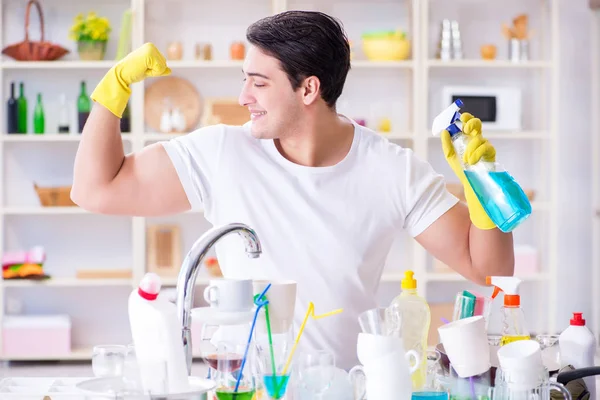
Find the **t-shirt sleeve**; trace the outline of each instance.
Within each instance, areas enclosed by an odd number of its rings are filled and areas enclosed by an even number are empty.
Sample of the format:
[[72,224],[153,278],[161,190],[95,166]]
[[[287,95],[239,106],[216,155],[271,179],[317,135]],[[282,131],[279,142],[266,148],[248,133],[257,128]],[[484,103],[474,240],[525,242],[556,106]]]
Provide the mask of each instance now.
[[209,215],[212,209],[214,180],[219,161],[225,131],[223,125],[215,125],[201,128],[190,133],[162,143],[175,168],[181,183],[193,210],[198,210],[204,208],[204,212]]
[[406,214],[404,228],[412,237],[419,235],[435,221],[457,203],[459,200],[447,190],[444,177],[435,171],[430,164],[422,160],[409,150],[406,165]]

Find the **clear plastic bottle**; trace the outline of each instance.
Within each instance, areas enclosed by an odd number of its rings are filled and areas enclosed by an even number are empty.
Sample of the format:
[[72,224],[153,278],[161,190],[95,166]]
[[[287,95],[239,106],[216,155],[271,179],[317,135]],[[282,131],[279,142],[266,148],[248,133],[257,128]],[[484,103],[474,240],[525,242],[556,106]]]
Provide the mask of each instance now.
[[421,362],[419,367],[412,375],[413,391],[420,389],[425,386],[427,375],[427,345],[428,335],[431,319],[430,309],[426,300],[417,294],[417,282],[414,278],[414,272],[409,270],[405,272],[405,276],[401,283],[402,292],[390,303],[389,310],[401,316],[401,333],[405,351],[414,350],[419,354]]
[[502,232],[511,232],[531,215],[532,209],[528,198],[520,186],[508,172],[497,162],[480,161],[473,165],[467,164],[462,161],[470,138],[462,132],[460,125],[461,124],[459,111],[464,103],[458,98],[454,103],[436,117],[433,123],[432,133],[437,136],[445,129],[449,132],[457,155],[461,161],[466,178],[479,201],[489,217]]
[[500,347],[518,340],[530,340],[530,334],[527,328],[524,314],[520,304],[520,297],[518,290],[521,280],[515,277],[503,276],[488,276],[486,279],[486,284],[495,286],[492,298],[496,297],[500,291],[504,291],[504,302],[501,309],[503,325]]

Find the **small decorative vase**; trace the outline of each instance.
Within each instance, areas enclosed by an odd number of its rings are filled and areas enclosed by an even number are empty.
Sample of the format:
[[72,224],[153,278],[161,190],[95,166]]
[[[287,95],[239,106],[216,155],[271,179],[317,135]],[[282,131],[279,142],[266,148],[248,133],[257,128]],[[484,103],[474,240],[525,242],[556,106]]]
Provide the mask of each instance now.
[[96,61],[103,60],[105,55],[106,49],[107,41],[90,40],[82,40],[77,42],[77,48],[80,59],[90,61]]

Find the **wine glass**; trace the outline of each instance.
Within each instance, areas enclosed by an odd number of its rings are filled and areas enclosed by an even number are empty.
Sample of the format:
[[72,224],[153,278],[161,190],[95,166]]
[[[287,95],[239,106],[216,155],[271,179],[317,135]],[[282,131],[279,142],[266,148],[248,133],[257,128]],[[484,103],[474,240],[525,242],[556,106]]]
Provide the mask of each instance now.
[[98,345],[93,348],[92,365],[94,376],[99,378],[104,377],[118,377],[123,375],[124,364],[127,351],[127,347],[123,345]]
[[301,384],[310,392],[321,398],[330,386],[333,380],[335,363],[334,355],[330,351],[324,350],[315,350],[317,351],[305,352],[299,355],[298,366],[298,376]]

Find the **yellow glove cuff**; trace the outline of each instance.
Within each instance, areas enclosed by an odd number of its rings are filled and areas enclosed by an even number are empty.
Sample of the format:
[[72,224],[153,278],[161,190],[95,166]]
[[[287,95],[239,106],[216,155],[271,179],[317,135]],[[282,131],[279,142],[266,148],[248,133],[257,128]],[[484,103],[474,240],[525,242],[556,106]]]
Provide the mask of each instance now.
[[119,118],[121,119],[132,92],[130,88],[120,77],[114,65],[102,79],[96,87],[90,96],[92,100],[100,104],[101,104]]

